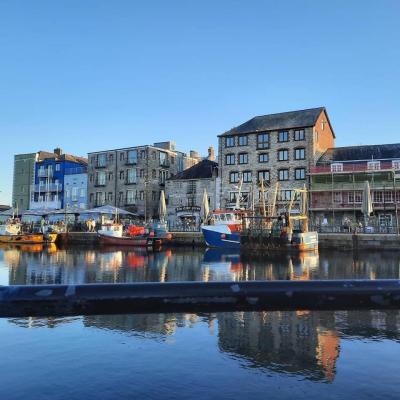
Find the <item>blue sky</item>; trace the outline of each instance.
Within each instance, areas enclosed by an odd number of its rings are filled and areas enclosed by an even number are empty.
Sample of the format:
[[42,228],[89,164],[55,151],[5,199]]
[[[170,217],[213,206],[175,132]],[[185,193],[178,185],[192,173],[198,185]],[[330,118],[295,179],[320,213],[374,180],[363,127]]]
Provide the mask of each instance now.
[[217,135],[257,115],[321,106],[326,106],[337,136],[337,145],[384,143],[399,142],[400,76],[400,1],[305,1],[160,1],[84,0],[32,1],[0,0],[0,203],[11,203],[13,154],[49,150],[59,146],[69,153],[85,156],[87,152],[173,139],[181,151],[196,149],[205,154],[208,146],[217,144]]

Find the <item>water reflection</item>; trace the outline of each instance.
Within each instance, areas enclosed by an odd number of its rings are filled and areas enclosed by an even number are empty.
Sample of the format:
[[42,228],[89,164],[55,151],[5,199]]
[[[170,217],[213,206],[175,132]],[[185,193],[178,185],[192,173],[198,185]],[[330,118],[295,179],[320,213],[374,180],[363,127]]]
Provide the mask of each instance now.
[[[128,336],[141,337],[163,342],[174,336],[179,328],[198,327],[205,323],[210,335],[217,335],[219,351],[240,363],[243,367],[296,375],[307,379],[332,382],[335,378],[343,340],[389,340],[400,342],[400,313],[396,311],[342,311],[310,312],[243,312],[200,315],[190,314],[119,315],[105,316],[87,316],[79,318],[41,318],[9,319],[10,323],[20,327],[31,328],[60,326],[79,320],[85,327],[105,331],[113,331]],[[76,283],[161,281],[190,281],[285,279],[295,280],[361,278],[371,279],[386,278],[399,278],[400,255],[372,253],[356,256],[351,253],[324,253],[299,256],[268,257],[254,260],[242,257],[237,254],[212,250],[204,251],[190,249],[172,250],[150,253],[144,251],[113,248],[96,249],[84,248],[70,250],[51,247],[40,248],[29,248],[2,246],[0,250],[0,271],[7,271],[8,281],[2,284]]]

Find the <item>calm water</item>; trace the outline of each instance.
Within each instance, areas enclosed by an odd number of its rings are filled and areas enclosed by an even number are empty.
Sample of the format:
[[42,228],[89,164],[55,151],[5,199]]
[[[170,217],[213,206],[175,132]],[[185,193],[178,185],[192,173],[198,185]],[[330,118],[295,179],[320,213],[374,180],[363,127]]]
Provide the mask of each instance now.
[[[329,399],[333,398],[400,399],[400,311],[380,312],[375,311],[341,312],[292,312],[185,314],[92,316],[68,318],[34,318],[0,319],[0,399],[208,399],[217,398],[240,399],[254,398],[271,399]],[[52,247],[44,249],[40,247],[0,247],[0,284],[87,283],[106,282],[287,279],[400,278],[400,253],[371,254],[355,256],[351,253],[338,252],[300,257],[285,257],[255,260],[241,259],[235,254],[222,254],[216,251],[170,250],[154,253],[127,251],[113,248],[100,250],[86,248],[63,250]]]

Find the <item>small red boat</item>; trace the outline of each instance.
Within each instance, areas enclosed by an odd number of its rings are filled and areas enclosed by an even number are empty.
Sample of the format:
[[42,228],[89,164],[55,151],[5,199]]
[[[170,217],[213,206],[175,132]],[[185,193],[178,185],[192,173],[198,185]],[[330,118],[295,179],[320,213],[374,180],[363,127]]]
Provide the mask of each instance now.
[[156,247],[162,245],[162,240],[158,238],[146,236],[145,237],[141,236],[114,236],[98,233],[100,244],[107,245],[121,245],[125,246],[148,247]]

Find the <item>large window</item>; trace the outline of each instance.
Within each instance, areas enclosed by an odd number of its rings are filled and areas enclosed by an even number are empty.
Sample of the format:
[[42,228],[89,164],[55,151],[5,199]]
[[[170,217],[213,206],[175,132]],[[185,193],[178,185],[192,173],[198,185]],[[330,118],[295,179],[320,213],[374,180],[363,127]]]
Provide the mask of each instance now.
[[225,138],[225,146],[228,147],[234,147],[235,145],[235,138],[234,136],[230,136]]
[[287,161],[288,159],[288,150],[286,149],[281,149],[283,150],[278,150],[278,160],[281,161]]
[[127,190],[126,195],[126,203],[129,204],[135,204],[135,191],[133,190]]
[[159,158],[160,166],[167,166],[168,164],[168,158],[167,153],[163,152],[160,151],[159,154]]
[[243,135],[238,137],[238,142],[239,146],[247,146],[248,144],[248,137],[247,135]]
[[278,180],[281,181],[285,181],[289,179],[289,170],[287,169],[282,169],[278,171]]
[[102,172],[98,172],[97,175],[96,184],[100,186],[104,186],[106,183],[106,175],[105,171],[100,171]]
[[261,182],[263,180],[265,182],[269,182],[270,180],[270,171],[268,170],[261,170],[263,171],[258,171],[258,182]]
[[227,154],[226,157],[225,161],[226,165],[234,165],[235,163],[235,154]]
[[333,195],[333,199],[334,203],[342,203],[342,192],[334,192]]
[[252,180],[252,172],[250,171],[244,171],[242,174],[244,184],[245,183],[250,183]]
[[400,160],[393,160],[392,163],[392,168],[396,170],[400,170]]
[[374,191],[373,194],[373,202],[376,203],[382,203],[383,201],[383,192],[381,191]]
[[341,163],[332,163],[331,166],[331,172],[342,172],[343,170],[343,164]]
[[230,183],[238,183],[239,181],[239,173],[237,172],[230,172],[230,174],[229,179]]
[[133,184],[137,183],[137,173],[136,169],[128,169],[127,172],[127,184]]
[[352,204],[353,203],[362,203],[362,192],[360,191],[352,191],[348,193],[348,203]]
[[278,142],[287,142],[289,139],[289,135],[288,131],[281,131],[279,132],[278,133]]
[[239,156],[239,164],[247,164],[248,162],[248,153],[240,153]]
[[292,195],[292,191],[290,190],[280,190],[278,193],[278,201],[285,201],[287,202],[291,200]]
[[258,161],[261,163],[267,163],[269,160],[269,154],[267,153],[260,153],[258,156]]
[[106,155],[104,152],[103,154],[99,154],[97,157],[97,167],[105,167],[106,165]]
[[261,133],[257,135],[257,148],[260,149],[265,149],[269,148],[269,139],[270,137],[269,133]]
[[305,168],[296,168],[295,171],[295,179],[298,180],[304,180],[305,178]]
[[305,140],[305,130],[303,129],[298,129],[300,130],[295,130],[294,133],[294,140],[296,141]]
[[380,161],[371,161],[367,163],[367,169],[370,170],[380,170]]
[[296,148],[294,152],[295,160],[301,160],[305,159],[305,148]]
[[130,164],[136,164],[137,162],[137,157],[138,155],[137,150],[129,150],[127,153],[127,163]]

